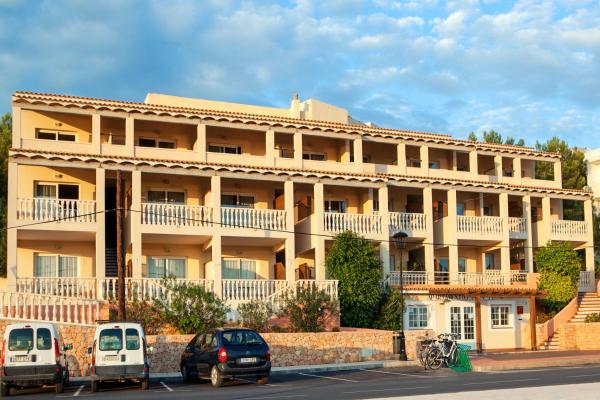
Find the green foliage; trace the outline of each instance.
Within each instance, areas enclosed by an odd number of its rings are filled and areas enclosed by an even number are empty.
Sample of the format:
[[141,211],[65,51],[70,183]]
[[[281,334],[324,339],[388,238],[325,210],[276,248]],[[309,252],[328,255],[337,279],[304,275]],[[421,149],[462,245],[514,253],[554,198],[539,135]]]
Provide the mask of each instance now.
[[[488,143],[502,144],[518,146],[524,146],[525,144],[524,139],[517,140],[513,137],[509,136],[503,139],[502,135],[495,130],[491,129],[490,131],[483,131],[482,136],[482,141]],[[468,140],[474,141],[478,141],[477,135],[473,132],[471,132],[468,137]]]
[[139,322],[147,335],[154,335],[162,333],[165,330],[167,323],[161,310],[154,304],[144,300],[142,301],[135,300],[135,301],[126,303],[126,315],[128,321]]
[[326,267],[330,278],[339,280],[339,286],[338,290],[341,310],[341,322],[343,326],[373,328],[376,322],[381,293],[380,284],[382,280],[382,264],[374,248],[368,241],[352,232],[345,232],[337,236],[326,258]]
[[540,274],[539,283],[539,289],[545,292],[545,297],[539,301],[545,312],[551,313],[561,310],[577,293],[577,287],[579,280],[579,276],[582,266],[582,262],[576,251],[571,248],[569,244],[565,243],[549,243],[548,245],[539,249],[535,257],[536,265],[537,269]]
[[7,256],[6,237],[7,217],[6,219],[7,210],[8,162],[8,150],[11,146],[12,136],[12,116],[8,113],[2,117],[0,124],[0,228],[0,276],[5,277],[7,273],[6,254]]
[[396,290],[390,290],[388,289],[382,297],[379,318],[377,322],[377,326],[379,329],[392,330],[399,330],[403,321],[401,313],[403,297],[400,291]]
[[270,303],[259,301],[254,301],[254,300],[249,303],[241,304],[237,309],[241,326],[261,332],[265,332],[270,331],[269,320],[273,314],[273,310]]
[[594,313],[587,315],[585,319],[585,323],[595,323],[600,322],[600,314],[598,313]]
[[212,293],[205,290],[202,286],[181,284],[177,283],[175,279],[168,278],[164,280],[164,285],[167,289],[164,295],[155,300],[156,307],[162,312],[166,321],[177,329],[183,334],[190,334],[215,328],[224,325],[226,321],[226,315],[229,309],[223,302]]
[[[562,183],[564,188],[571,189],[581,189],[587,185],[587,164],[584,153],[579,149],[569,147],[567,142],[557,137],[553,137],[544,143],[537,142],[535,148],[541,151],[550,152],[556,152],[560,153],[562,157],[561,161],[562,167]],[[548,179],[553,177],[553,166],[549,163],[536,163],[536,176],[540,179]]]
[[279,314],[280,316],[289,318],[289,330],[293,332],[319,332],[324,331],[329,321],[337,317],[339,312],[337,303],[324,291],[319,289],[314,285],[298,288],[294,294],[290,295],[285,299],[284,304]]

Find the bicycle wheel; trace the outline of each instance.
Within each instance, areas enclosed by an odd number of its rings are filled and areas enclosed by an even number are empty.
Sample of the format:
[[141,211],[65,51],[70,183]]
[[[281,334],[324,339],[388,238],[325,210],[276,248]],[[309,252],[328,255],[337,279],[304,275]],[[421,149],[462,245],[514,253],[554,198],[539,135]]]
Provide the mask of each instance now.
[[447,363],[448,367],[453,367],[458,365],[458,348],[455,347],[449,356],[447,360]]
[[420,364],[426,369],[428,368],[427,363],[427,357],[429,353],[429,347],[422,347],[419,352],[419,356],[418,356]]
[[437,370],[438,369],[442,366],[443,362],[443,355],[441,349],[437,348],[432,348],[428,353],[426,361],[427,367],[433,370]]

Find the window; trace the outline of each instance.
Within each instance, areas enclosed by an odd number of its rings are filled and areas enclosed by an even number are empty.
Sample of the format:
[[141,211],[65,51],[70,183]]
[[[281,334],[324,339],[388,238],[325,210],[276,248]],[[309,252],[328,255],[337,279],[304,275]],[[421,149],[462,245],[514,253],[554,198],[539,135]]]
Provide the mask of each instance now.
[[74,256],[57,255],[47,254],[34,254],[34,277],[78,277],[78,257]]
[[344,200],[325,200],[325,211],[328,212],[342,213],[346,213],[346,201]]
[[428,310],[427,306],[408,306],[407,312],[408,314],[408,328],[413,329],[428,328]]
[[462,322],[461,307],[457,306],[452,306],[454,307],[450,307],[450,323],[451,333],[457,336],[459,340],[462,339]]
[[125,330],[125,335],[126,349],[129,350],[138,350],[140,347],[140,340],[138,330],[133,328],[129,328]]
[[37,335],[36,346],[38,350],[50,350],[52,347],[52,342],[50,330],[46,328],[38,328],[37,331]]
[[63,141],[76,142],[76,133],[71,133],[55,131],[38,130],[36,133],[36,139],[48,140]]
[[173,276],[178,279],[186,279],[186,259],[184,258],[149,257],[148,258],[148,276],[151,278],[159,278],[161,279],[166,277]]
[[256,261],[252,260],[232,259],[222,259],[222,279],[256,279]]
[[373,202],[373,211],[375,212],[379,212],[379,201],[378,199],[374,199]]
[[250,208],[254,208],[254,196],[233,194],[221,194],[221,205],[227,207]]
[[492,328],[503,328],[510,327],[510,323],[509,319],[510,313],[510,305],[491,305],[491,318]]
[[123,343],[122,330],[117,328],[112,329],[104,329],[100,332],[99,339],[99,351],[106,351],[121,350],[123,347]]
[[204,348],[209,349],[211,349],[215,347],[216,345],[215,335],[212,333],[208,333],[207,335],[206,333],[205,339]]
[[457,215],[460,216],[464,216],[465,214],[465,207],[464,203],[458,203],[457,206]]
[[429,162],[429,168],[432,169],[440,169],[440,165],[439,162],[435,161],[431,162]]
[[407,167],[418,168],[420,168],[421,162],[420,160],[416,159],[408,159],[407,162]]
[[490,269],[494,269],[495,265],[494,261],[495,259],[493,254],[487,253],[485,255],[485,268],[489,270]]
[[262,339],[260,335],[253,331],[245,330],[235,330],[231,331],[226,331],[222,333],[223,341],[225,345],[260,345],[264,344],[264,340]]
[[308,152],[304,151],[302,157],[305,160],[327,161],[327,157],[326,153],[312,152]]
[[172,140],[161,139],[147,138],[138,138],[138,146],[143,147],[173,149],[176,147],[176,142]]
[[231,154],[242,154],[242,146],[232,145],[208,144],[208,145],[208,152],[220,153]]
[[148,203],[160,203],[181,204],[185,204],[185,192],[181,191],[176,191],[154,190],[148,190]]
[[465,258],[461,257],[459,257],[458,260],[458,271],[459,273],[463,273],[466,272],[466,262]]
[[483,207],[483,215],[486,216],[491,216],[492,214],[492,208],[488,206],[484,206],[486,207]]
[[25,328],[23,329],[15,329],[10,332],[9,337],[8,349],[11,351],[25,351],[29,350],[33,348],[33,329],[29,328]]
[[49,198],[71,200],[79,200],[79,186],[75,184],[44,183],[35,183],[35,198]]

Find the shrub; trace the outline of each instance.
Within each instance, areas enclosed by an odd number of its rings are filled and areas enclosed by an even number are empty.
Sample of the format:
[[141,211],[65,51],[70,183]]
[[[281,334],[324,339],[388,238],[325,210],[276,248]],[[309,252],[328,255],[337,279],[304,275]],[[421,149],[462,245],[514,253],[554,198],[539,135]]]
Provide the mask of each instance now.
[[252,300],[250,303],[241,304],[237,309],[239,316],[239,321],[241,326],[261,332],[265,332],[269,331],[269,319],[273,314],[273,310],[271,304],[266,302]]
[[279,314],[280,316],[289,318],[289,330],[293,332],[320,332],[325,330],[328,322],[338,316],[338,306],[325,291],[318,289],[315,285],[310,285],[306,287],[299,287],[294,294],[289,296],[284,300],[284,304]]
[[585,323],[593,323],[600,322],[600,314],[598,313],[594,313],[587,315],[585,319]]
[[146,335],[154,335],[162,333],[167,329],[167,323],[161,310],[154,304],[144,300],[142,301],[135,300],[126,304],[126,316],[128,321],[139,322],[143,328]]
[[380,284],[382,279],[382,264],[374,248],[370,242],[352,232],[344,232],[336,237],[326,259],[326,267],[330,278],[340,280],[338,289],[341,313],[341,321],[344,326],[371,328],[375,326],[380,302],[381,292]]
[[403,321],[401,310],[403,300],[403,296],[399,290],[394,290],[388,289],[382,296],[381,306],[379,315],[379,319],[376,326],[380,329],[391,330],[399,330]]
[[540,274],[539,283],[539,289],[545,293],[545,297],[539,301],[544,311],[548,313],[553,313],[557,312],[566,306],[571,299],[577,294],[577,288],[579,280],[579,275],[582,265],[581,260],[576,251],[571,248],[568,243],[548,243],[548,245],[539,249],[535,257],[537,269]]
[[190,334],[208,330],[224,325],[226,322],[226,315],[230,309],[218,298],[212,293],[205,290],[202,286],[194,285],[179,284],[172,278],[164,280],[165,293],[155,301],[156,306],[162,313],[166,321],[176,328],[183,334]]

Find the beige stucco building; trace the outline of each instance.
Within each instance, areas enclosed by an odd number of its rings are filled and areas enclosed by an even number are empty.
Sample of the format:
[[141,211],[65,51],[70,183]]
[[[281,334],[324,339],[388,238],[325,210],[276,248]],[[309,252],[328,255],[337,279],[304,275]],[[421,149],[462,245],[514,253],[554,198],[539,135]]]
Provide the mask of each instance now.
[[[126,212],[125,242],[129,291],[150,295],[160,287],[160,278],[167,274],[203,285],[233,304],[256,298],[268,299],[298,281],[313,280],[335,295],[338,283],[328,280],[325,259],[334,234],[350,229],[371,240],[379,253],[389,282],[398,285],[402,259],[408,304],[406,328],[428,328],[460,334],[463,341],[487,348],[523,348],[531,346],[530,299],[536,293],[533,260],[535,249],[551,241],[567,241],[582,252],[588,272],[582,272],[583,289],[593,271],[592,204],[589,192],[562,189],[560,156],[528,148],[466,141],[444,135],[374,127],[351,119],[346,110],[315,100],[292,99],[290,108],[275,108],[151,94],[141,103],[23,92],[13,94],[13,133],[9,167],[8,226],[17,228],[8,230],[8,283],[10,290],[39,292],[50,289],[69,295],[107,297],[114,291],[116,270],[115,178],[117,169],[125,174]],[[579,220],[563,220],[563,211],[577,202],[584,206]],[[408,233],[402,257],[390,239],[399,230]],[[536,165],[552,164],[554,179],[536,179]]]

